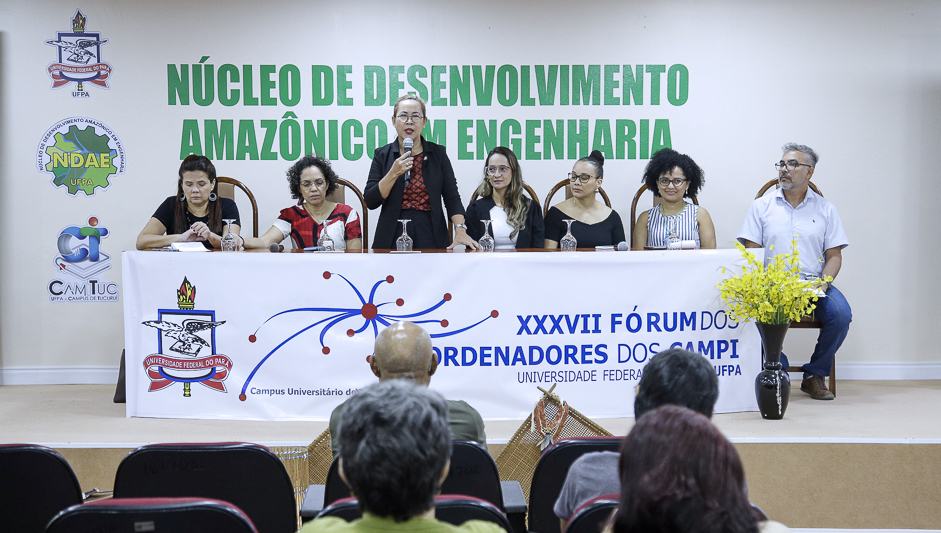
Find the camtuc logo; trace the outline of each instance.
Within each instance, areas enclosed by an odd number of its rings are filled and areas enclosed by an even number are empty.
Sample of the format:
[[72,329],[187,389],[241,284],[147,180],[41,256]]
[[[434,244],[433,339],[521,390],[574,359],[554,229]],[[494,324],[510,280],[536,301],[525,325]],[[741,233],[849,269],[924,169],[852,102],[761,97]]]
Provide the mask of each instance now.
[[87,18],[78,9],[71,21],[72,32],[58,32],[56,39],[44,41],[48,45],[57,47],[58,54],[57,61],[47,65],[47,72],[52,80],[52,89],[60,88],[71,83],[77,83],[76,90],[72,92],[72,97],[87,98],[91,95],[85,90],[86,85],[109,89],[108,80],[112,71],[111,64],[101,61],[101,46],[107,43],[109,39],[102,39],[100,33],[85,31]]
[[[195,310],[196,287],[185,278],[177,291],[177,309],[158,309],[157,320],[143,321],[143,325],[157,329],[157,352],[146,357],[143,363],[144,370],[151,381],[148,392],[155,392],[179,383],[183,383],[183,397],[192,397],[191,383],[198,383],[217,392],[227,392],[224,382],[228,376],[233,364],[230,358],[216,352],[215,328],[224,325],[226,321],[216,321],[215,310]],[[208,349],[209,354],[199,355],[203,349]],[[170,353],[163,353],[166,345]]]
[[106,189],[110,184],[109,176],[125,173],[125,152],[121,140],[108,126],[97,120],[81,117],[72,117],[59,122],[46,131],[41,140],[36,155],[37,171],[52,174],[52,183],[58,187],[66,187],[68,194],[75,196],[80,190],[87,196],[93,196],[98,188]]
[[53,302],[115,302],[119,300],[118,284],[101,279],[100,275],[111,268],[111,257],[101,250],[101,239],[109,235],[108,229],[98,225],[100,220],[92,215],[85,226],[70,226],[63,229],[58,236],[57,243],[58,253],[54,260],[58,276],[48,284],[49,299]]

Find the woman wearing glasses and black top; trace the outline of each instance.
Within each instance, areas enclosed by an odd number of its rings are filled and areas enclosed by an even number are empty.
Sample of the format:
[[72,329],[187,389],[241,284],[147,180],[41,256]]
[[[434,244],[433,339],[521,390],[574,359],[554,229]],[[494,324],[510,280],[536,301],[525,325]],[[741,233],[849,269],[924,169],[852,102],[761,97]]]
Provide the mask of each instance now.
[[[414,95],[408,94],[399,98],[395,105],[392,119],[398,136],[391,144],[376,149],[364,193],[368,209],[381,208],[372,247],[376,249],[394,249],[396,239],[402,234],[402,226],[397,220],[408,219],[407,232],[413,240],[413,249],[438,249],[463,244],[472,249],[478,249],[477,243],[467,235],[464,219],[464,211],[453,170],[443,146],[423,140],[421,134],[427,120],[424,101]],[[442,199],[449,215],[456,228],[455,239],[451,242],[442,208]],[[404,139],[411,139],[414,144],[410,151],[404,150]]]
[[500,146],[490,151],[485,163],[483,180],[477,190],[480,198],[468,206],[466,215],[467,233],[471,238],[478,240],[483,236],[484,226],[481,220],[490,220],[489,232],[495,241],[495,249],[543,248],[545,232],[541,208],[537,202],[523,194],[523,182],[519,161],[511,149]]
[[634,230],[633,241],[633,248],[666,248],[668,236],[675,230],[681,241],[694,241],[697,248],[716,248],[715,230],[711,218],[706,210],[692,203],[685,202],[684,198],[697,196],[704,182],[703,171],[690,157],[670,149],[662,149],[652,157],[645,169],[643,180],[656,197],[662,198],[662,203],[639,216]]
[[621,219],[617,212],[597,200],[596,193],[602,184],[604,157],[599,150],[595,150],[588,156],[577,161],[569,175],[572,197],[550,208],[545,219],[545,249],[558,249],[560,240],[565,236],[567,227],[564,219],[574,219],[571,230],[579,248],[591,248],[599,246],[616,246],[626,239]]

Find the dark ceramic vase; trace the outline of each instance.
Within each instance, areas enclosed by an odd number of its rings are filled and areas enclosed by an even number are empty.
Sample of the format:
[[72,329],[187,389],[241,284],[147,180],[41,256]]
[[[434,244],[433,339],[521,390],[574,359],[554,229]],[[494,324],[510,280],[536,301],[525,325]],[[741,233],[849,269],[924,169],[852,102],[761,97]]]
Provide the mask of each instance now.
[[789,377],[781,363],[781,353],[785,336],[790,324],[776,324],[756,323],[760,334],[764,353],[763,369],[755,379],[755,392],[760,413],[764,419],[782,419],[787,408],[790,390],[790,382]]

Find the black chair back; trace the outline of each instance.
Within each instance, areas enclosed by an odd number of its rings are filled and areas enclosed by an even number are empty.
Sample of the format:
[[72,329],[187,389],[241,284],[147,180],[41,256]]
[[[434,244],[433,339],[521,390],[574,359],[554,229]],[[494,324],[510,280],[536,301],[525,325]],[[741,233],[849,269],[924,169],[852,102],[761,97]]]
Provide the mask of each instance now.
[[335,502],[345,499],[351,498],[352,494],[350,487],[346,483],[339,475],[339,458],[335,457],[330,466],[327,475],[324,487],[324,500],[323,504],[325,508]]
[[436,495],[436,506],[435,515],[438,520],[457,526],[469,520],[481,520],[496,524],[508,532],[512,533],[513,529],[507,516],[497,507],[487,501],[464,495],[448,494]]
[[617,508],[619,501],[619,495],[615,494],[611,494],[594,498],[581,506],[574,514],[568,523],[565,533],[600,533],[608,521],[613,511]]
[[115,478],[114,498],[194,497],[219,499],[236,505],[246,513],[260,533],[294,533],[297,528],[297,512],[293,485],[284,466],[275,454],[263,446],[247,443],[207,443],[203,444],[158,444],[142,446],[128,454],[119,465]]
[[505,511],[503,501],[503,495],[496,463],[485,447],[474,441],[465,441],[455,440],[452,444],[452,450],[450,470],[441,487],[441,494],[454,494],[470,496],[489,502],[498,508],[501,512]]
[[335,517],[340,518],[348,522],[361,518],[362,514],[357,500],[352,497],[347,497],[337,500],[328,505],[318,514],[316,518],[329,517]]
[[56,515],[45,529],[46,533],[96,533],[106,531],[150,531],[156,533],[203,533],[207,531],[224,531],[228,533],[258,533],[245,513],[230,503],[212,499],[192,498],[130,498],[123,499],[100,500],[89,504],[72,506]]
[[47,447],[29,444],[0,444],[0,523],[5,530],[26,533],[42,533],[48,522],[59,512],[68,507],[82,503],[82,493],[78,480],[69,464],[59,453]]
[[528,529],[533,532],[544,533],[560,533],[560,522],[553,512],[553,507],[560,493],[570,466],[579,457],[585,453],[603,451],[619,452],[623,437],[581,437],[560,440],[545,450],[534,470],[530,491],[529,506]]

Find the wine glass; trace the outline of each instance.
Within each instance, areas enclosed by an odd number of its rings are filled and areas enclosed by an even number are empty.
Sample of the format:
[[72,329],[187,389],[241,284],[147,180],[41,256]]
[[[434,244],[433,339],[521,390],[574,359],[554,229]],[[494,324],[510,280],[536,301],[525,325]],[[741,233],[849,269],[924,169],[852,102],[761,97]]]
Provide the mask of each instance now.
[[666,240],[666,248],[669,250],[680,250],[682,247],[680,238],[678,232],[678,217],[668,217],[670,226],[670,230]]
[[335,244],[333,240],[329,235],[327,229],[327,225],[330,220],[323,220],[318,222],[318,223],[322,228],[320,236],[318,240],[317,245],[321,251],[335,251]]
[[560,243],[562,251],[569,251],[573,252],[576,251],[577,241],[571,232],[571,227],[575,220],[573,219],[565,219],[563,220],[567,225],[567,231],[565,235],[561,240]]
[[231,232],[231,224],[237,219],[222,219],[226,224],[226,231],[221,240],[221,245],[222,251],[236,251],[238,248],[238,238],[235,234]]
[[398,222],[402,224],[402,234],[396,241],[396,250],[400,252],[412,252],[413,240],[407,233],[406,228],[408,222],[410,222],[410,219],[405,219],[403,220],[398,220]]
[[478,243],[480,246],[480,250],[484,252],[493,252],[495,248],[495,241],[493,237],[489,234],[489,229],[491,220],[484,220],[480,221],[484,224],[484,232],[483,236],[479,239]]

